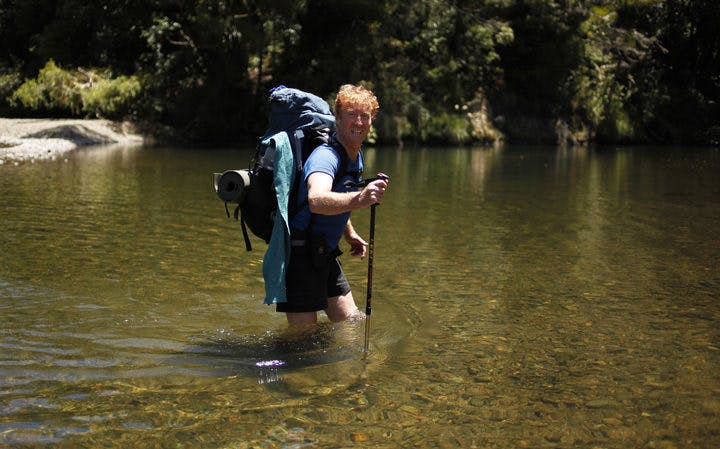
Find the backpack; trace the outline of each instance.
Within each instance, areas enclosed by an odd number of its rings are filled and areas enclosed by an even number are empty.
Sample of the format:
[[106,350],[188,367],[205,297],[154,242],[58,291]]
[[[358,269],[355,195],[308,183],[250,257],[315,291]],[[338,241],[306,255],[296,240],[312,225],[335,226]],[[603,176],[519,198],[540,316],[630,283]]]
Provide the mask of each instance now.
[[[260,139],[254,156],[251,160],[249,169],[241,170],[229,170],[221,174],[214,173],[216,194],[225,202],[226,212],[229,218],[228,202],[237,204],[234,214],[235,219],[240,221],[247,251],[252,250],[247,228],[256,236],[269,243],[278,206],[274,183],[274,146],[261,143],[279,132],[285,131],[288,135],[294,156],[295,181],[290,189],[289,214],[291,218],[299,208],[295,200],[305,161],[316,147],[324,143],[329,144],[335,148],[331,139],[331,131],[334,124],[334,117],[327,102],[312,94],[296,89],[279,86],[271,90],[270,98],[269,124],[265,133]],[[347,163],[345,152],[336,150],[341,159],[340,170],[343,171]],[[339,173],[335,178],[337,182],[342,177]]]

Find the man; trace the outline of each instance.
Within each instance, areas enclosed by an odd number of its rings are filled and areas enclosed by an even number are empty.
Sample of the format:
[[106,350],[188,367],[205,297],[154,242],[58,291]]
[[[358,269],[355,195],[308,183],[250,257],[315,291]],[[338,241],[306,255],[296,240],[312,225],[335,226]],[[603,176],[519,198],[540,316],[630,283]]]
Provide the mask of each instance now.
[[332,136],[331,143],[322,145],[315,149],[305,163],[297,200],[301,210],[290,220],[292,248],[286,279],[287,302],[276,304],[277,311],[286,313],[288,322],[291,326],[317,323],[317,312],[323,310],[332,322],[363,318],[364,314],[357,309],[349,284],[336,257],[341,253],[338,246],[342,236],[349,243],[352,255],[362,257],[366,254],[367,244],[354,229],[350,220],[350,212],[380,202],[388,185],[387,178],[375,180],[359,191],[344,185],[347,180],[356,181],[363,168],[361,148],[379,108],[378,101],[372,92],[361,86],[343,85],[339,90],[335,103],[336,132]]

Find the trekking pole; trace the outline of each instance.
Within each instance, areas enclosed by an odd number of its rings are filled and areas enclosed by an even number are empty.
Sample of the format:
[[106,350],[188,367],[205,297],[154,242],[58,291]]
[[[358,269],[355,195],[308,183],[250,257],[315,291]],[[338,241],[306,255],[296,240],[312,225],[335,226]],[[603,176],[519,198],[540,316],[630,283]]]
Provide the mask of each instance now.
[[375,223],[376,207],[379,205],[376,203],[371,206],[370,217],[370,225],[368,253],[368,265],[367,286],[366,307],[365,311],[366,317],[365,326],[364,347],[364,351],[367,355],[369,344],[370,319],[372,308],[371,299],[372,301],[372,289],[373,269],[374,247]]
[[[366,307],[365,312],[366,316],[365,325],[364,348],[364,352],[367,356],[369,345],[370,319],[372,308],[372,292],[373,270],[374,246],[376,208],[380,203],[371,204],[370,213],[370,226],[368,250],[368,267],[367,286]],[[379,175],[378,177],[366,179],[360,182],[346,181],[344,187],[351,188],[361,188],[366,186],[370,183],[380,179],[387,180],[387,175]]]

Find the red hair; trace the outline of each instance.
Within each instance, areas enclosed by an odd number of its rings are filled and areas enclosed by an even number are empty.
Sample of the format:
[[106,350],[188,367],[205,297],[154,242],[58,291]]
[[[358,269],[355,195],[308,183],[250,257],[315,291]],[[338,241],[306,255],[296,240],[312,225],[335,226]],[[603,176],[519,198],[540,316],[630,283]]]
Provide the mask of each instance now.
[[373,92],[363,86],[346,84],[340,87],[336,98],[334,107],[336,116],[342,110],[351,105],[356,105],[369,106],[371,110],[371,116],[374,119],[379,109],[379,104],[377,99]]

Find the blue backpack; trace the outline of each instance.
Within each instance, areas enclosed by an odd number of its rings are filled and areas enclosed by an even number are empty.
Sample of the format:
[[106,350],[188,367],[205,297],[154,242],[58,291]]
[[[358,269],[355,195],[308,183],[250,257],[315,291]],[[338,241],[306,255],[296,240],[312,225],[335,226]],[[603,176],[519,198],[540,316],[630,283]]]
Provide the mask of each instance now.
[[[271,137],[283,131],[287,133],[294,156],[295,179],[290,192],[290,199],[295,199],[302,173],[303,166],[312,151],[318,146],[326,142],[335,148],[330,135],[335,122],[334,116],[327,102],[315,95],[297,89],[279,86],[271,90],[269,120],[268,128],[260,139],[249,169],[237,170],[229,170],[221,174],[214,173],[215,193],[225,202],[226,212],[229,218],[228,202],[237,204],[234,214],[235,219],[240,219],[247,251],[252,250],[247,228],[258,237],[269,243],[278,206],[274,183],[274,168],[275,149],[274,145],[264,143]],[[292,217],[298,208],[294,201],[289,201],[290,209],[288,214]],[[345,150],[336,151],[342,160],[346,160]],[[347,162],[341,164],[342,168]]]

